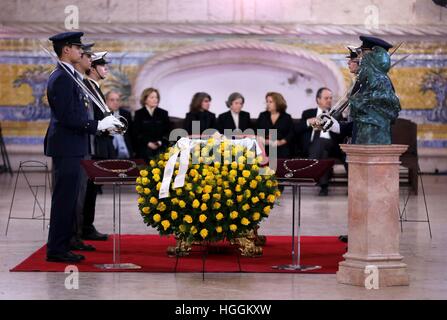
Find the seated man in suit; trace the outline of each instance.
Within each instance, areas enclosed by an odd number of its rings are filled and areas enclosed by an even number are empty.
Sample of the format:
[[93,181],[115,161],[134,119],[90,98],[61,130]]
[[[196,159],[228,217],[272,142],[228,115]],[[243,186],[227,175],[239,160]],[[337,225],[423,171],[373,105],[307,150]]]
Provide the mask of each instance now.
[[[339,157],[341,153],[339,147],[339,135],[332,132],[324,132],[320,130],[313,129],[311,125],[320,114],[331,109],[332,103],[332,91],[324,86],[317,91],[316,100],[318,107],[303,111],[300,122],[296,128],[296,134],[300,143],[303,156],[315,159],[325,159],[331,157]],[[319,181],[320,191],[319,196],[328,196],[328,186],[331,174],[331,172],[327,172]]]
[[120,107],[121,101],[120,99],[121,97],[119,92],[111,90],[105,94],[106,103],[112,113],[116,116],[120,116],[125,118],[128,124],[128,128],[124,135],[118,134],[113,134],[113,145],[116,152],[116,158],[121,159],[126,159],[133,158],[133,151],[131,138],[132,134],[132,121],[130,112]]
[[220,114],[217,120],[218,125],[218,129],[221,134],[226,133],[223,131],[228,130],[234,131],[236,130],[241,133],[250,128],[250,114],[242,110],[245,100],[241,93],[235,92],[231,94],[226,102],[227,107],[231,110],[224,113]]

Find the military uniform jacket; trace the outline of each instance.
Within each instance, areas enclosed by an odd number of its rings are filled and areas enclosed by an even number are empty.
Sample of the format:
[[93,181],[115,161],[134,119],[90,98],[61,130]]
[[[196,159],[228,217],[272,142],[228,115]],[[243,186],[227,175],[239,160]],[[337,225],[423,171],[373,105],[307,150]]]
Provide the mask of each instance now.
[[97,130],[97,121],[88,119],[88,101],[79,87],[66,71],[59,65],[49,77],[47,88],[47,96],[51,112],[51,116],[49,126],[47,130],[44,142],[44,151],[45,155],[53,157],[70,157],[85,156],[88,152],[88,134],[95,134]]

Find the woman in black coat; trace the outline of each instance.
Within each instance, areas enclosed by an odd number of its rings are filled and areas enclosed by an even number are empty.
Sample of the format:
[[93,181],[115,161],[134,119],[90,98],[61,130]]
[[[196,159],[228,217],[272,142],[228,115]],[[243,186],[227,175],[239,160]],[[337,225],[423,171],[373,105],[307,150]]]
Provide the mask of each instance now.
[[[294,134],[292,117],[285,111],[287,107],[285,100],[281,94],[274,92],[269,92],[266,96],[266,100],[267,110],[261,113],[260,114],[257,120],[257,133],[258,135],[262,134],[261,129],[265,130],[266,145],[272,146],[277,145],[277,158],[289,158],[291,155],[291,149],[290,147],[292,143]],[[270,140],[270,130],[277,129],[277,134],[276,141]]]
[[[184,128],[188,133],[190,135],[195,135],[202,134],[205,130],[210,129],[217,130],[217,125],[216,118],[215,114],[209,111],[211,99],[211,96],[207,93],[203,92],[199,92],[194,95],[190,104],[190,111],[186,115],[184,123]],[[193,131],[193,121],[198,121],[200,124],[199,130],[195,130]],[[195,124],[194,128],[196,128],[197,124]]]
[[142,108],[136,111],[135,114],[133,126],[133,130],[136,153],[137,157],[147,160],[154,157],[164,150],[168,145],[169,141],[170,125],[169,116],[167,111],[159,107],[160,95],[158,90],[153,88],[148,88],[143,91],[140,101]]
[[227,106],[230,110],[224,113],[220,114],[217,120],[219,132],[224,135],[225,130],[232,131],[237,130],[242,133],[251,127],[250,122],[250,114],[247,112],[241,110],[244,104],[245,100],[243,96],[240,93],[234,92],[229,97],[226,103]]

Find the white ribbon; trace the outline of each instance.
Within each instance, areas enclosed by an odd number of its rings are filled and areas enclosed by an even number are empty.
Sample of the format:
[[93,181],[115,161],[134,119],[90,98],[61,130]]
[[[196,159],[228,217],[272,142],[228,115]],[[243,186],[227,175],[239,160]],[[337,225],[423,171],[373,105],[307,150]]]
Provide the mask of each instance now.
[[[184,186],[186,174],[189,167],[190,151],[197,145],[203,143],[207,143],[208,140],[184,138],[178,140],[175,146],[179,150],[172,154],[168,160],[165,167],[163,178],[159,193],[159,199],[169,197],[169,190],[176,163],[180,153],[179,164],[179,171],[174,180],[174,188],[178,188]],[[250,138],[246,138],[238,140],[234,140],[226,139],[224,135],[223,140],[226,140],[230,144],[237,145],[241,145],[249,150],[255,145],[256,151],[256,156],[262,153],[261,149],[256,139]]]

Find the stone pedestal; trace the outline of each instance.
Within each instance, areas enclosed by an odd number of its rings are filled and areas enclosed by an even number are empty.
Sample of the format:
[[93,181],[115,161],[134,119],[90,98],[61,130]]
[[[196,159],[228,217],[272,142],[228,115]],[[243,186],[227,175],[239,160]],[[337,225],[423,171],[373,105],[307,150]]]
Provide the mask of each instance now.
[[348,252],[344,255],[345,261],[340,262],[336,280],[340,283],[361,286],[365,286],[365,280],[371,281],[370,272],[364,271],[370,269],[378,269],[377,273],[380,287],[402,285],[409,285],[409,280],[406,265],[402,262],[403,258],[399,253],[400,232],[399,225],[399,156],[407,149],[407,145],[341,145],[342,150],[347,153],[347,161],[349,165],[348,198],[349,203],[348,214]]

